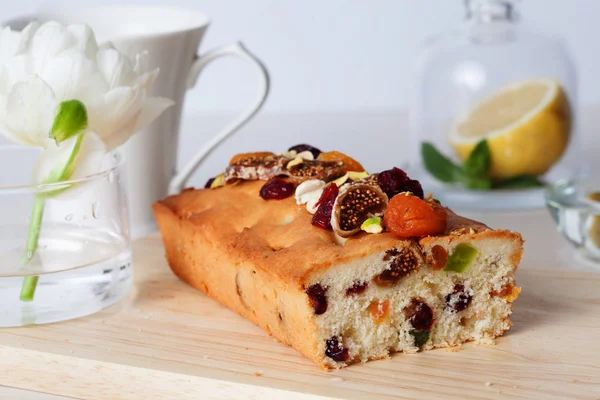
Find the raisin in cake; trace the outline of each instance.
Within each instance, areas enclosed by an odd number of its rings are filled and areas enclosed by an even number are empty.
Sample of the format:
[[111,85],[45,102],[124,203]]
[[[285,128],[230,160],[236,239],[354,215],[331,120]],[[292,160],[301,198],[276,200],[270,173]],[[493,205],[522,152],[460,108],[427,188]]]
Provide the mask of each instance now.
[[[281,341],[290,345],[324,369],[339,368],[352,363],[384,358],[395,352],[412,352],[440,347],[457,346],[465,342],[489,343],[509,329],[513,301],[520,291],[515,282],[515,272],[522,254],[522,239],[518,233],[491,229],[484,225],[458,216],[424,196],[420,185],[395,168],[387,179],[385,173],[372,175],[339,167],[353,164],[350,158],[322,161],[316,156],[299,157],[294,153],[283,153],[287,161],[276,160],[277,170],[271,175],[261,166],[261,180],[246,180],[259,177],[249,172],[252,155],[228,167],[223,176],[208,183],[214,188],[190,189],[156,203],[154,209],[164,242],[168,263],[177,276],[264,329]],[[307,174],[303,177],[293,173],[299,160]],[[318,163],[330,163],[325,174]],[[320,178],[337,180],[329,184]],[[429,209],[436,211],[428,217]]]

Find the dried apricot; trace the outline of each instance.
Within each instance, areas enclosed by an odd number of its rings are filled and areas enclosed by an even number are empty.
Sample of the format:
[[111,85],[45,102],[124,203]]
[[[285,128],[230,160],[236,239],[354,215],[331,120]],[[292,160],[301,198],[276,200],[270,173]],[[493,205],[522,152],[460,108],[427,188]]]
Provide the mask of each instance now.
[[321,161],[340,161],[344,162],[347,171],[361,172],[365,170],[361,164],[357,161],[341,152],[337,151],[332,151],[328,152],[324,152],[320,153],[317,159]]
[[259,159],[264,158],[270,156],[274,156],[275,154],[271,152],[253,152],[251,153],[241,153],[237,154],[230,160],[229,164],[230,166],[235,164],[244,159],[255,158]]
[[386,299],[382,302],[374,302],[370,304],[367,308],[369,312],[374,323],[378,325],[385,321],[388,316],[389,308],[389,300]]
[[389,202],[384,215],[383,221],[387,230],[400,237],[419,237],[438,234],[444,232],[447,222],[447,214],[445,209],[439,205],[422,200],[416,196],[409,194],[400,194],[393,197]]

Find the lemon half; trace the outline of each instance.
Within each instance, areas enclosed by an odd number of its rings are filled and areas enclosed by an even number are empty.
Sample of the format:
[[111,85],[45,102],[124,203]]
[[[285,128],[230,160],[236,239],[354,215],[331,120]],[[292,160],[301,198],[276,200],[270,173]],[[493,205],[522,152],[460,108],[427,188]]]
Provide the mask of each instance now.
[[465,160],[479,141],[487,138],[492,157],[490,177],[503,179],[525,174],[537,176],[546,172],[552,165],[558,161],[566,149],[569,141],[571,126],[571,110],[566,96],[559,83],[551,79],[538,79],[524,82],[513,83],[500,89],[480,102],[464,114],[453,124],[449,137],[450,142],[460,157]]

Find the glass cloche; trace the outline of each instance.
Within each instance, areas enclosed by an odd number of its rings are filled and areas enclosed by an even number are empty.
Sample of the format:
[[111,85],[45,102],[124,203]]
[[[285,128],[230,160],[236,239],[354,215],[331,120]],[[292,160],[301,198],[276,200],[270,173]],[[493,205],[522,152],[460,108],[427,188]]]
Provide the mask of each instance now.
[[466,20],[455,30],[430,38],[423,47],[417,59],[414,97],[411,106],[410,174],[421,181],[426,191],[430,191],[446,205],[457,208],[480,210],[518,209],[543,206],[543,185],[564,178],[572,178],[583,170],[575,133],[576,79],[575,69],[560,39],[525,31],[518,25],[513,2],[500,0],[466,0]]

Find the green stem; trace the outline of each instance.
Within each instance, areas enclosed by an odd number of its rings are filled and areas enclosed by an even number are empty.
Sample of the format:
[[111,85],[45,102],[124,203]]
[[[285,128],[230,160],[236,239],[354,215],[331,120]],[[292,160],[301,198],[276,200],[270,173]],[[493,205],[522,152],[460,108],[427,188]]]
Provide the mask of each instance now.
[[[43,197],[35,196],[31,219],[29,226],[29,232],[25,251],[26,252],[23,264],[27,264],[33,257],[38,246],[38,241],[41,228],[43,213],[44,212],[45,200]],[[33,300],[39,276],[28,276],[24,278],[21,290],[20,299],[25,302]]]

